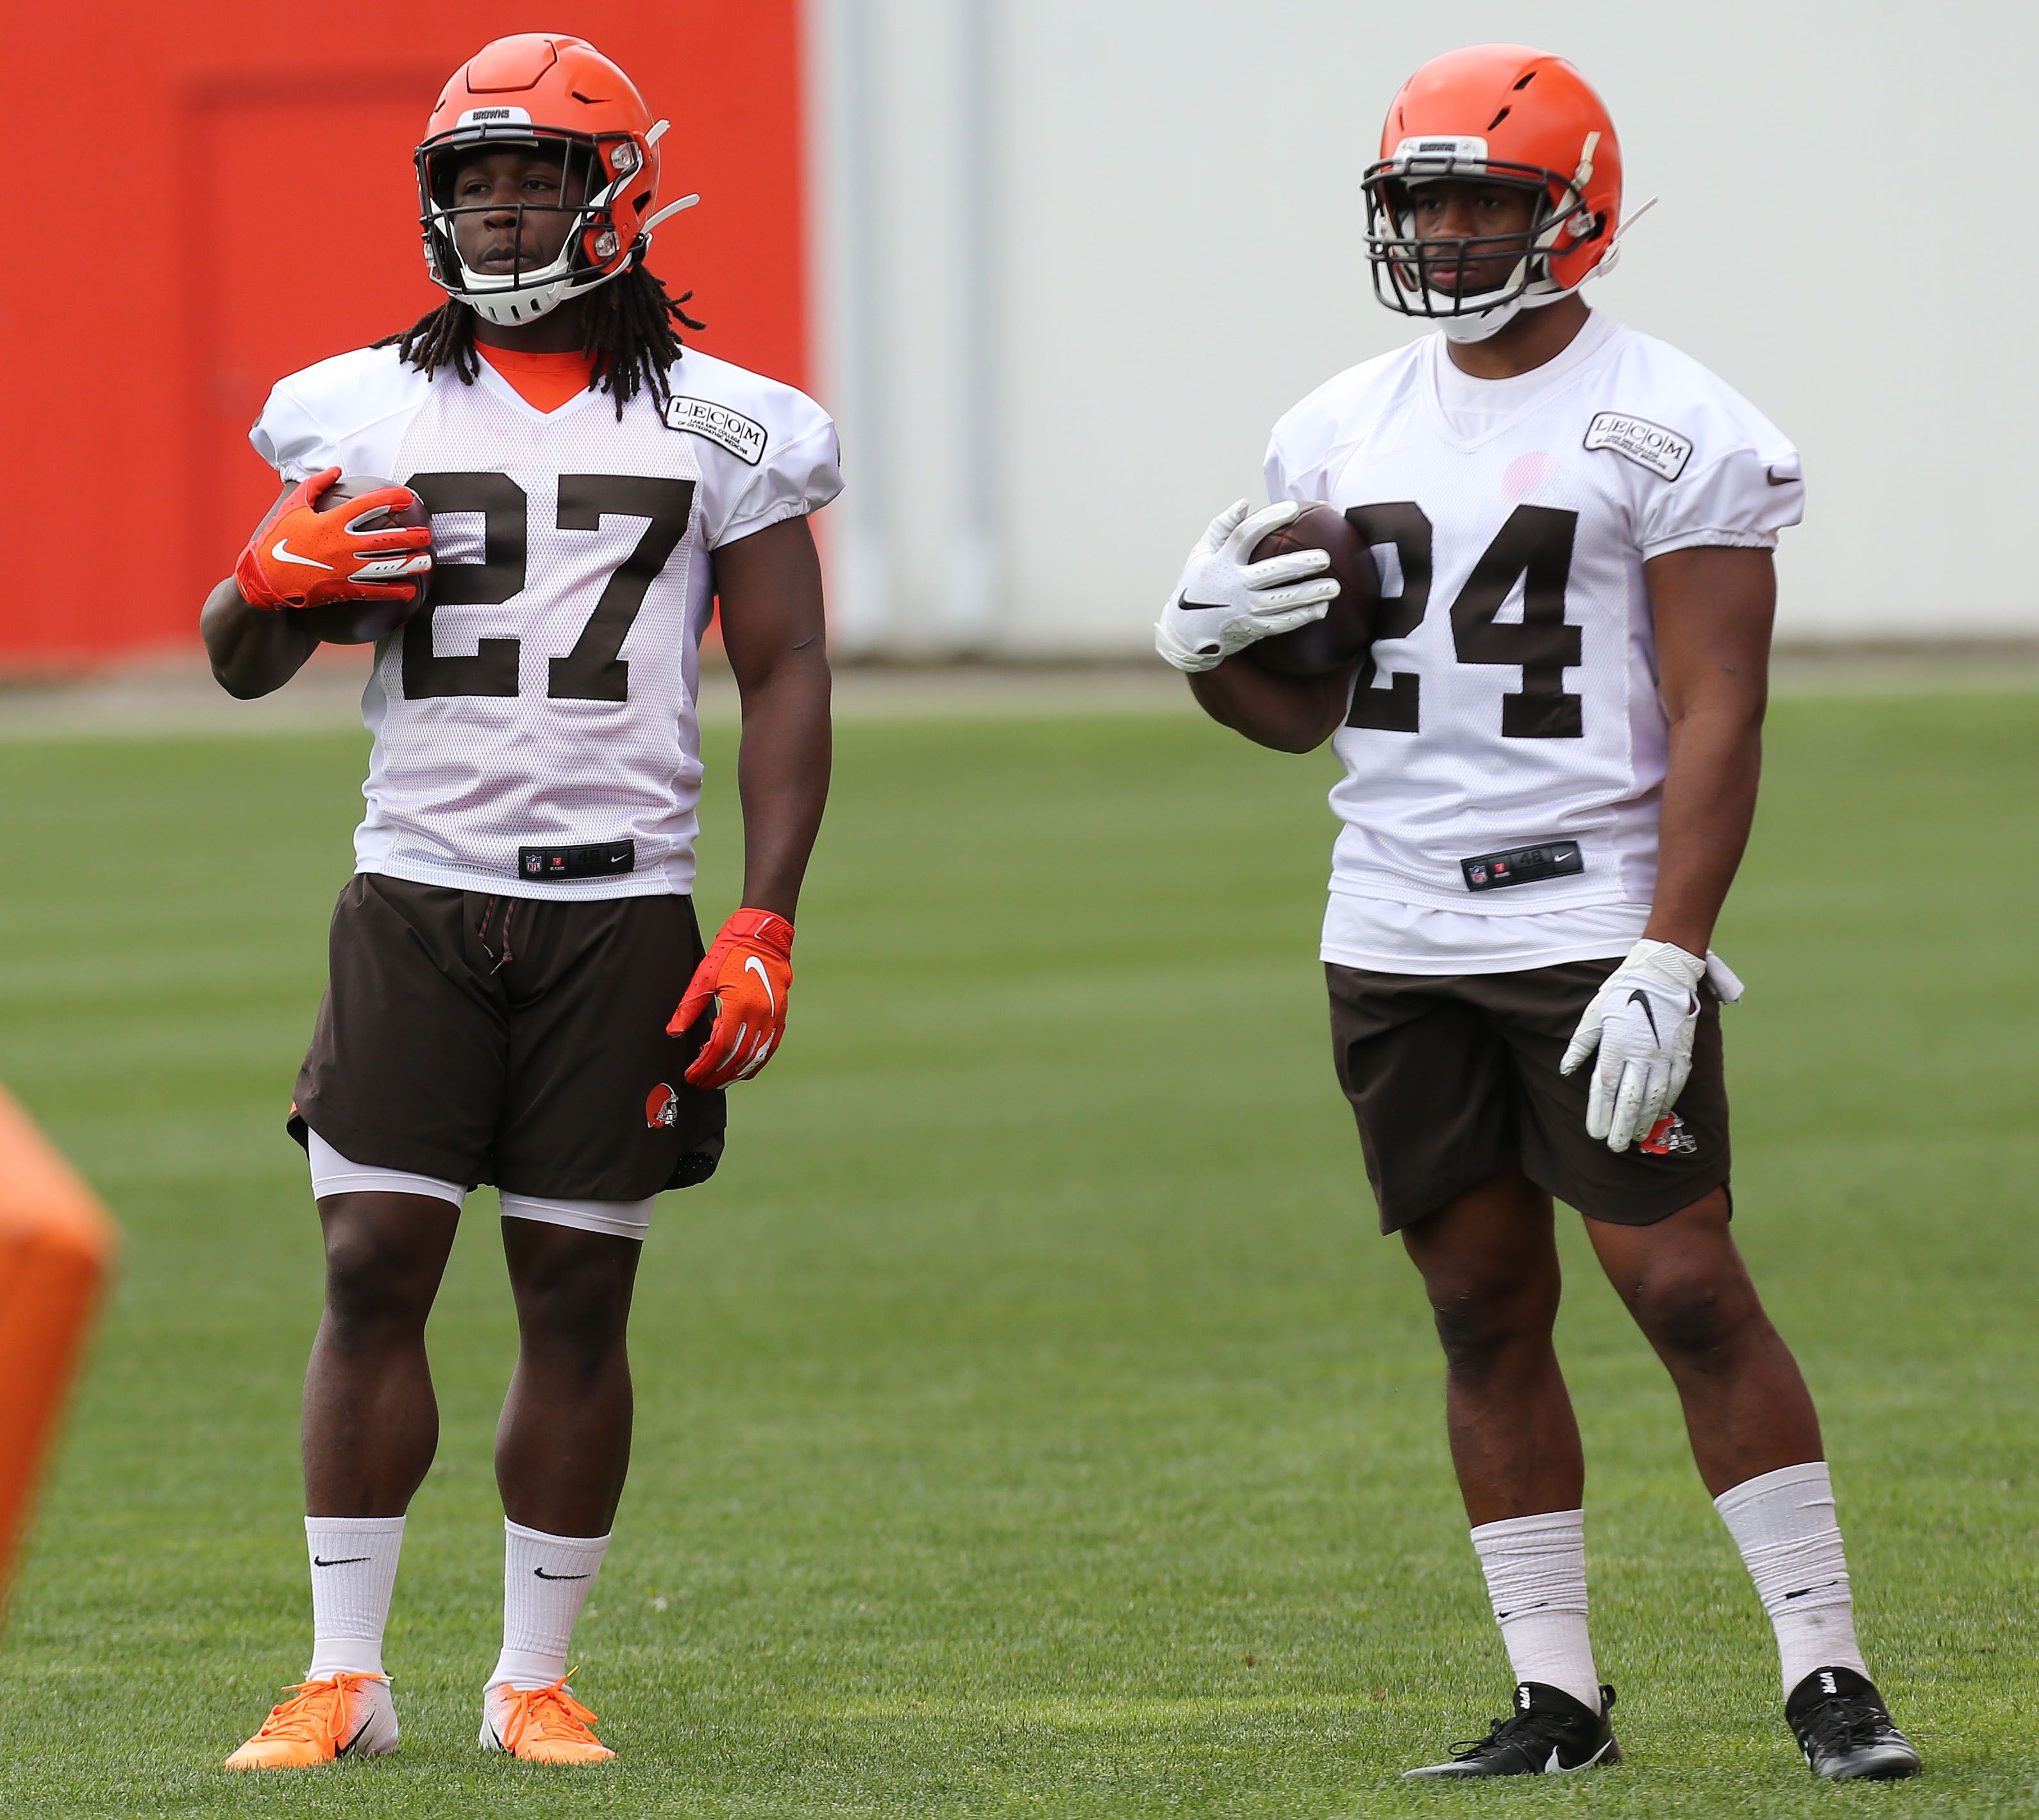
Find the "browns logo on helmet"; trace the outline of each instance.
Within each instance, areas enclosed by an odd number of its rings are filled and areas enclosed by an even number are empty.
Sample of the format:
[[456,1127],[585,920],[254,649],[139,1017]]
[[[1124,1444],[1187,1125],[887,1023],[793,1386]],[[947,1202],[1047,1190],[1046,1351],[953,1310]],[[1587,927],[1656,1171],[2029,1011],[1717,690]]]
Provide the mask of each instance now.
[[[1454,339],[1484,340],[1520,312],[1566,296],[1609,258],[1619,219],[1622,188],[1620,150],[1610,115],[1597,93],[1569,62],[1547,52],[1517,45],[1489,44],[1456,50],[1427,62],[1405,84],[1388,109],[1377,161],[1365,172],[1368,253],[1379,300],[1407,315],[1435,319]],[[1449,180],[1509,185],[1537,192],[1528,233],[1426,242],[1414,234],[1410,196],[1422,184]],[[1475,291],[1446,276],[1463,278],[1513,253],[1513,268],[1501,284]]]
[[[651,214],[659,177],[659,143],[670,123],[653,120],[634,85],[620,68],[582,39],[552,33],[522,33],[493,40],[454,74],[435,105],[415,157],[427,267],[434,282],[485,319],[499,325],[529,322],[626,271],[659,222],[699,199],[692,195]],[[496,203],[465,208],[453,201],[453,180],[463,160],[481,150],[535,146],[558,152],[561,167],[557,201],[518,207],[537,207],[572,211],[575,217],[557,257],[537,270],[496,274],[476,272],[462,260],[453,229],[461,215],[496,210]]]

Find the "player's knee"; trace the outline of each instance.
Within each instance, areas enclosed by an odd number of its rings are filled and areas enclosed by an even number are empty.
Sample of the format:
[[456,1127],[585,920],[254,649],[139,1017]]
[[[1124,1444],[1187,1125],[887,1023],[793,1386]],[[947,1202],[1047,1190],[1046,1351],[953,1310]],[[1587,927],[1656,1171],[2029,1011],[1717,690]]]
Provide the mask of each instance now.
[[1449,1369],[1455,1376],[1475,1378],[1502,1365],[1513,1350],[1525,1343],[1547,1341],[1555,1322],[1556,1298],[1547,1286],[1517,1279],[1478,1278],[1431,1285],[1430,1295],[1437,1332]]
[[418,1269],[369,1233],[328,1233],[326,1247],[325,1310],[328,1326],[343,1336],[384,1338],[422,1329],[431,1305],[438,1273]]
[[1660,1352],[1699,1360],[1729,1349],[1749,1325],[1753,1311],[1745,1284],[1707,1270],[1682,1268],[1651,1274],[1637,1285],[1630,1298],[1631,1309],[1646,1336]]
[[611,1367],[623,1355],[630,1300],[629,1282],[599,1261],[591,1261],[558,1270],[539,1279],[518,1286],[517,1298],[520,1327],[526,1347],[540,1347],[572,1368],[590,1375]]

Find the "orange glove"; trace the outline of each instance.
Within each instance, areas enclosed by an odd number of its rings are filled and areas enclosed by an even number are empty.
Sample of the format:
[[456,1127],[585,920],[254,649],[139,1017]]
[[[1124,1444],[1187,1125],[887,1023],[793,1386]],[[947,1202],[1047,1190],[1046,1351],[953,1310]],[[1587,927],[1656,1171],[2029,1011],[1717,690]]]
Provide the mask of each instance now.
[[784,1033],[788,998],[793,977],[790,959],[794,933],[792,923],[773,912],[741,908],[727,921],[700,965],[666,1029],[669,1035],[679,1036],[692,1026],[713,1000],[717,1007],[714,1024],[700,1054],[685,1072],[686,1081],[700,1088],[719,1089],[758,1073],[774,1052]]
[[425,575],[431,568],[430,528],[383,523],[378,528],[357,529],[364,519],[384,511],[409,509],[417,499],[408,487],[377,488],[328,512],[318,510],[314,502],[341,474],[336,466],[304,480],[279,501],[255,532],[235,564],[234,579],[244,598],[256,607],[281,610],[376,599],[412,600],[423,581],[397,583],[396,577]]

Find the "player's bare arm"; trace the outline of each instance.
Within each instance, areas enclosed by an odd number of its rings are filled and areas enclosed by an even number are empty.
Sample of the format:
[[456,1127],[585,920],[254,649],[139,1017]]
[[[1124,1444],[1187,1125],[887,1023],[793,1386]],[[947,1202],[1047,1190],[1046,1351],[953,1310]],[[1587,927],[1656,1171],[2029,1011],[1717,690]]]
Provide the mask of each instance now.
[[1669,553],[1645,565],[1658,656],[1661,694],[1669,720],[1669,758],[1661,808],[1659,872],[1646,938],[1671,943],[1695,956],[1706,955],[1716,920],[1745,849],[1754,815],[1760,766],[1760,733],[1767,701],[1768,665],[1776,590],[1773,556],[1768,549],[1703,546]]
[[230,576],[218,584],[207,598],[200,614],[200,629],[215,678],[228,693],[239,699],[255,699],[281,688],[304,666],[320,640],[290,615],[258,609],[249,604]]
[[742,731],[738,771],[745,836],[744,906],[772,911],[791,921],[825,807],[831,761],[830,690],[821,572],[811,529],[804,517],[784,521],[716,553],[716,570],[724,643],[742,702]]
[[819,570],[811,534],[802,519],[776,523],[717,553],[716,568],[727,649],[742,697],[743,727],[738,777],[745,822],[746,862],[743,906],[727,921],[695,972],[666,1028],[674,1038],[689,1032],[712,1007],[715,1018],[685,1075],[693,1086],[717,1089],[756,1075],[776,1051],[785,1028],[792,971],[793,911],[826,801],[830,760],[830,689]]
[[1740,986],[1708,952],[1713,927],[1745,849],[1757,796],[1770,633],[1775,598],[1774,560],[1769,549],[1706,545],[1665,553],[1644,565],[1666,724],[1666,767],[1660,805],[1658,877],[1642,937],[1589,1005],[1562,1064],[1569,1075],[1592,1057],[1587,1130],[1617,1152],[1643,1140],[1668,1117],[1689,1075],[1703,979],[1711,971],[1716,990],[1737,997]]

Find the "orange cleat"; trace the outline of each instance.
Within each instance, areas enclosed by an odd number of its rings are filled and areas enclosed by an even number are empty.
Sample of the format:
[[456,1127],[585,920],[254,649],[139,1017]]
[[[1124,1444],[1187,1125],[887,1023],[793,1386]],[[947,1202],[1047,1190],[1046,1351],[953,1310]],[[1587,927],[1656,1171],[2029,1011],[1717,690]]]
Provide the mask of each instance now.
[[592,1730],[597,1717],[567,1693],[565,1678],[537,1689],[520,1691],[503,1684],[492,1685],[484,1691],[484,1715],[480,1741],[484,1749],[504,1752],[525,1761],[568,1765],[592,1764],[613,1758],[616,1753],[602,1745]]
[[342,1756],[375,1756],[393,1750],[398,1742],[399,1729],[387,1676],[341,1671],[287,1689],[297,1697],[273,1708],[257,1733],[225,1761],[227,1770],[314,1767]]

